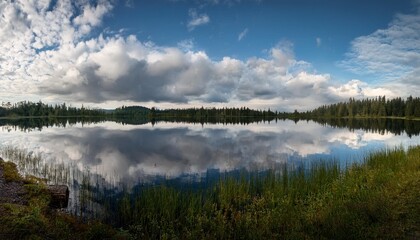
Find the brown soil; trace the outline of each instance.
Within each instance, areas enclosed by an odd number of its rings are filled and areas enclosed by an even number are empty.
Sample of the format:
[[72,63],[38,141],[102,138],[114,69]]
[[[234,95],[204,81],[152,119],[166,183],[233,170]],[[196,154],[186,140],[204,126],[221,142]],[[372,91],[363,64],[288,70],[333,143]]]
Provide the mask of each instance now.
[[[0,204],[3,203],[11,203],[15,204],[26,205],[27,204],[27,200],[25,198],[26,190],[25,192],[24,183],[21,181],[11,181],[9,182],[5,180],[2,166],[0,164]],[[4,161],[2,160],[0,156],[0,161]]]

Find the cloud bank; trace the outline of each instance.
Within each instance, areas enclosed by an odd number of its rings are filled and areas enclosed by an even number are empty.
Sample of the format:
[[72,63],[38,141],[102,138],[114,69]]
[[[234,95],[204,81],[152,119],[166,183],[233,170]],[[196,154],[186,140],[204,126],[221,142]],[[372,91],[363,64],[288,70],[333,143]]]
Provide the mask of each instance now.
[[[335,83],[328,74],[321,74],[312,69],[311,64],[295,58],[292,43],[282,42],[270,49],[265,57],[254,57],[242,60],[226,56],[219,60],[212,60],[205,51],[194,50],[193,41],[185,41],[175,46],[159,46],[151,42],[140,41],[135,35],[124,36],[119,33],[110,36],[105,34],[93,35],[92,30],[98,27],[113,8],[111,2],[99,0],[95,2],[79,1],[25,1],[7,1],[0,3],[0,82],[0,91],[5,98],[17,96],[24,100],[33,95],[35,99],[93,103],[105,105],[110,102],[129,101],[139,103],[158,103],[208,105],[214,104],[283,110],[304,110],[351,97],[373,97],[379,95],[394,96],[394,91],[389,88],[371,86],[361,80],[353,79],[346,83]],[[191,30],[210,21],[209,17],[192,10],[190,14],[191,20],[187,25]],[[419,62],[417,49],[408,59]],[[395,22],[410,20],[412,16],[399,16]],[[401,57],[396,64],[396,68],[405,63],[407,57]],[[353,43],[354,47],[366,40],[362,37]],[[405,84],[413,80],[409,78],[399,83]],[[354,56],[364,52],[354,50]],[[350,66],[353,59],[349,59],[346,64]],[[419,65],[410,62],[412,68]]]
[[398,95],[404,96],[420,92],[419,82],[420,84],[420,2],[418,1],[414,2],[416,6],[413,14],[397,14],[387,28],[377,30],[371,34],[364,36],[360,36],[352,41],[350,50],[347,54],[346,59],[338,64],[341,66],[355,73],[359,74],[372,75],[382,81],[388,81],[383,85],[390,89],[396,89]]

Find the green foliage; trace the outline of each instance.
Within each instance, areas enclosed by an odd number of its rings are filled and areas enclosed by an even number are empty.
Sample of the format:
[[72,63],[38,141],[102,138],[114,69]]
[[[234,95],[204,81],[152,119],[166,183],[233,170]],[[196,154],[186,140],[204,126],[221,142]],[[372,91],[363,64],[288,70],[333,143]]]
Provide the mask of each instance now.
[[53,106],[45,104],[41,102],[35,103],[27,101],[23,101],[16,104],[12,105],[8,108],[0,108],[0,117],[47,117],[51,118],[68,116],[88,116],[105,116],[105,112],[103,110],[95,109],[87,109],[82,106],[81,108],[71,107],[68,106],[64,103],[60,105],[58,104]]
[[7,109],[2,107],[0,107],[0,117],[5,117],[7,113]]
[[297,117],[305,119],[322,118],[339,118],[372,117],[378,118],[379,117],[394,117],[411,119],[412,118],[420,118],[420,97],[416,97],[414,98],[411,96],[404,100],[400,97],[386,100],[385,96],[372,99],[355,100],[354,98],[350,98],[348,102],[342,102],[329,105],[325,105],[313,110],[302,113],[294,113],[284,114],[284,117],[291,117],[289,118]]
[[11,182],[15,181],[19,181],[23,180],[21,176],[19,175],[16,164],[12,162],[6,162],[0,158],[0,168],[4,169],[3,170],[3,174],[6,181]]
[[24,186],[26,190],[28,201],[29,199],[29,205],[44,210],[46,210],[50,201],[50,195],[46,188],[45,184],[41,184],[37,183],[37,184],[32,183],[30,184],[25,184]]
[[[84,239],[106,239],[116,235],[116,230],[109,226],[96,221],[85,223],[81,222],[75,217],[49,209],[48,205],[50,201],[50,195],[44,184],[36,184],[29,180],[23,182],[30,182],[24,185],[28,205],[22,205],[6,203],[0,203],[0,239]],[[12,176],[11,181],[21,180],[22,182],[23,178],[17,174],[16,164],[0,160],[0,167],[6,175]]]

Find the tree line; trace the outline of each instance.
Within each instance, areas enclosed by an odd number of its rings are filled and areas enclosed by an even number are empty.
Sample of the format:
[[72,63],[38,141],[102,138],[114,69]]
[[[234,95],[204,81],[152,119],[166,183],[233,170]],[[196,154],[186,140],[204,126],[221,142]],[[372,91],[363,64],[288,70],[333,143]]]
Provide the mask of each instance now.
[[[274,112],[270,110],[254,110],[246,107],[236,108],[209,108],[165,109],[149,108],[141,106],[123,106],[111,111],[96,109],[70,107],[65,104],[49,105],[42,103],[23,102],[0,108],[0,126],[13,126],[25,131],[51,126],[57,126],[64,127],[78,123],[86,124],[104,121],[113,121],[123,124],[137,125],[142,124],[164,122],[191,123],[203,124],[207,123],[214,124],[246,124],[290,119],[296,122],[300,120],[310,120],[335,127],[346,127],[352,130],[358,129],[369,130],[382,133],[387,130],[397,135],[405,132],[409,135],[420,135],[420,125],[415,121],[408,121],[413,118],[420,118],[420,98],[409,97],[405,100],[400,98],[390,99],[383,97],[378,97],[371,99],[356,100],[351,97],[348,102],[343,102],[322,106],[311,111],[303,112]],[[391,117],[403,118],[406,120],[396,119]],[[18,117],[28,117],[24,119]]]
[[106,115],[105,111],[98,109],[91,109],[83,107],[79,108],[68,106],[65,103],[61,104],[51,105],[45,104],[40,101],[36,103],[28,101],[24,101],[18,103],[12,104],[8,103],[6,107],[0,107],[0,117],[62,117],[85,116],[104,116]]
[[68,106],[64,103],[55,105],[50,105],[39,102],[35,103],[26,101],[13,104],[8,103],[6,107],[0,107],[0,117],[49,117],[100,116],[115,119],[120,119],[124,118],[148,120],[152,121],[167,120],[174,120],[193,122],[240,122],[244,119],[249,122],[278,119],[308,119],[331,118],[358,118],[362,117],[372,118],[383,117],[416,118],[420,118],[420,98],[411,96],[406,99],[399,97],[392,99],[386,99],[384,95],[376,98],[358,100],[351,98],[347,101],[328,105],[324,105],[315,109],[304,112],[280,112],[268,110],[255,110],[247,107],[235,108],[207,108],[167,109],[161,110],[155,107],[151,108],[140,106],[123,106],[111,111],[107,111],[100,109],[91,109],[83,107],[79,108]]
[[381,96],[371,99],[364,99],[358,100],[351,98],[346,102],[341,102],[329,105],[324,105],[316,109],[304,112],[299,112],[296,110],[292,113],[281,113],[277,116],[281,118],[304,119],[331,118],[350,118],[369,117],[373,118],[380,117],[395,117],[411,119],[412,118],[420,118],[420,98],[418,97],[413,98],[412,95],[405,100],[400,97],[392,99],[386,99],[385,96]]

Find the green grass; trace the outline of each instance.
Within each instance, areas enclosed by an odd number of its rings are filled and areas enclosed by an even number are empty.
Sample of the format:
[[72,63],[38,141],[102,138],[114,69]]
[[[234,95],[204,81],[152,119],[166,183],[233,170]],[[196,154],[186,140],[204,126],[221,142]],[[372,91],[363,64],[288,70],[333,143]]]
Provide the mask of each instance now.
[[[24,183],[26,193],[23,197],[27,200],[28,204],[24,205],[8,203],[0,203],[0,239],[88,239],[101,239],[113,237],[118,235],[118,231],[110,226],[101,223],[95,220],[83,222],[76,217],[67,214],[63,212],[53,210],[49,208],[50,196],[46,188],[45,183],[32,176],[23,177],[18,174],[17,168],[17,164],[0,160],[0,167],[2,168],[5,179],[7,183],[14,182]],[[26,158],[19,158],[21,160]]]
[[21,178],[18,172],[16,164],[12,162],[7,162],[0,160],[0,166],[3,170],[4,179],[8,182],[17,181],[21,180]]
[[367,156],[362,164],[355,164],[340,172],[338,164],[321,162],[313,164],[307,172],[302,169],[288,172],[286,168],[279,173],[271,172],[262,177],[257,174],[250,174],[238,179],[232,178],[222,178],[216,186],[203,192],[182,191],[164,186],[149,187],[136,195],[125,195],[117,203],[118,208],[111,217],[118,225],[127,229],[132,236],[148,239],[373,239],[402,239],[419,237],[420,201],[420,146],[406,151],[399,149],[381,151]]
[[[338,163],[319,161],[306,168],[291,169],[291,166],[264,174],[244,172],[240,178],[221,177],[218,183],[208,189],[200,190],[182,190],[163,185],[148,187],[136,192],[124,191],[117,200],[112,201],[104,195],[105,216],[101,219],[114,227],[96,222],[83,223],[80,219],[63,214],[49,212],[46,207],[47,201],[42,195],[42,190],[32,186],[31,197],[35,199],[27,206],[0,205],[0,211],[7,211],[7,217],[0,220],[0,237],[3,230],[10,231],[20,238],[32,237],[47,238],[73,238],[77,237],[81,239],[112,237],[122,239],[415,239],[420,237],[420,146],[410,148],[406,151],[401,148],[379,151],[368,155],[363,162],[340,169]],[[54,229],[51,233],[46,229]]]

